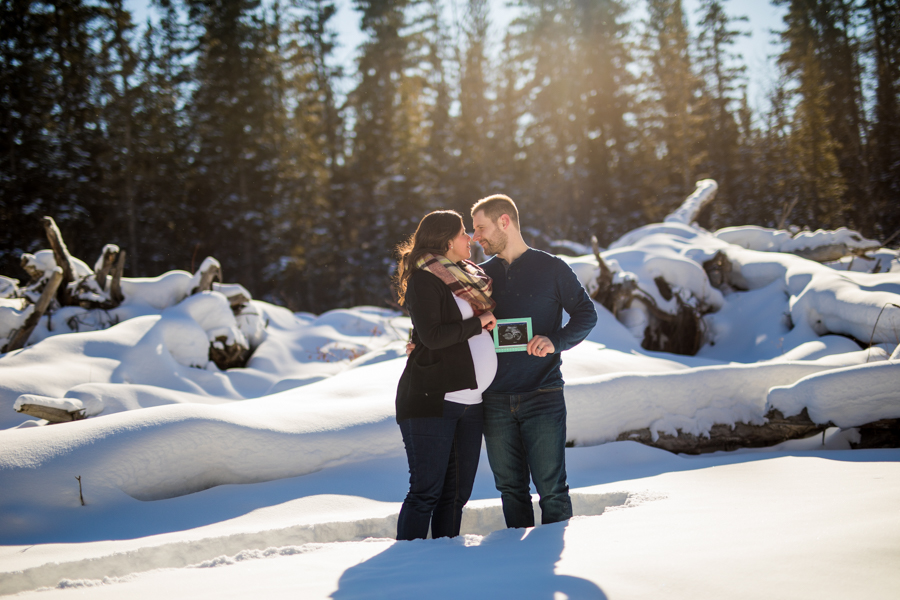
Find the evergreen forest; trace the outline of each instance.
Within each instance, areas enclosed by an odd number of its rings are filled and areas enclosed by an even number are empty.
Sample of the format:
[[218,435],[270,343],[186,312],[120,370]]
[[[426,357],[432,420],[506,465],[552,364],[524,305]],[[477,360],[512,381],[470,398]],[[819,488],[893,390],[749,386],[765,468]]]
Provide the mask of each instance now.
[[714,178],[720,190],[699,224],[712,229],[736,225],[814,229],[847,226],[895,248],[900,240],[900,4],[895,0],[773,0],[786,14],[770,64],[776,83],[762,112],[750,109],[745,61],[734,50],[745,22],[730,15],[723,0],[702,0],[691,30],[681,0],[645,0],[641,19],[630,21],[629,0],[516,0],[518,16],[505,31],[493,26],[488,0],[457,0],[451,21],[442,0],[353,0],[365,39],[352,66],[336,63],[335,0],[152,0],[149,20],[137,23],[123,0],[0,0],[0,274],[23,279],[20,255],[47,247],[40,217],[54,217],[72,254],[92,263],[107,242],[126,250],[126,277],[149,277],[174,269],[195,270],[207,255],[221,261],[225,281],[241,283],[256,297],[315,314],[337,307],[390,304],[394,248],[429,210],[452,207],[465,215],[476,199],[505,192],[520,206],[526,240],[537,247],[559,238],[605,246],[634,227],[658,221],[682,202],[699,179]]

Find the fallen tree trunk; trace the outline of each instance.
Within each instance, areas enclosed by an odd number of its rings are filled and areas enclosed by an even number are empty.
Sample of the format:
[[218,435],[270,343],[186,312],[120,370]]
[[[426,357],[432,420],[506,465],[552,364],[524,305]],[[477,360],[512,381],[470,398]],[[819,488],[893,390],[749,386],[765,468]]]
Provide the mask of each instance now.
[[697,220],[702,210],[715,198],[718,188],[717,182],[711,179],[704,179],[695,183],[695,190],[682,204],[677,210],[665,217],[664,222],[683,223],[681,224],[688,225]]
[[854,449],[875,448],[896,448],[900,447],[900,419],[884,419],[858,427],[860,437],[858,441],[851,444]]
[[650,430],[646,429],[624,432],[617,437],[616,441],[633,441],[672,452],[692,455],[722,451],[731,451],[743,448],[754,448],[769,447],[788,440],[807,438],[834,426],[832,423],[820,424],[812,422],[805,407],[800,414],[787,418],[778,410],[771,410],[766,416],[767,422],[763,425],[752,425],[744,423],[737,423],[733,426],[722,424],[715,425],[711,428],[709,437],[680,433],[676,436],[661,433],[655,441]]
[[33,312],[28,316],[20,329],[13,335],[11,339],[0,351],[4,353],[19,349],[24,346],[34,329],[49,307],[64,277],[62,269],[57,267],[46,284],[38,301],[34,307]]
[[22,413],[41,419],[44,419],[51,423],[62,423],[85,419],[85,410],[81,409],[71,412],[60,408],[50,407],[39,404],[23,404],[20,406],[16,407],[16,411]]

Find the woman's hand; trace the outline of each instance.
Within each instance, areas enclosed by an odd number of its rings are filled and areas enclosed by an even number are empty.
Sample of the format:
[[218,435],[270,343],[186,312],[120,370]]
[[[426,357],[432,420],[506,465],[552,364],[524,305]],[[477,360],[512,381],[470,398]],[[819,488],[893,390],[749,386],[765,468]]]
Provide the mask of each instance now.
[[487,311],[478,316],[481,322],[482,328],[488,331],[492,331],[492,330],[496,324],[497,320],[491,311]]

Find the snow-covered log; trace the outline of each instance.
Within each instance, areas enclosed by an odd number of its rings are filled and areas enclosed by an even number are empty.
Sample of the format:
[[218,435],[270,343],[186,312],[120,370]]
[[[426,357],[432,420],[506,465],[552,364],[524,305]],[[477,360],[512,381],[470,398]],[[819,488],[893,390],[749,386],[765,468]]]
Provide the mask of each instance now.
[[646,445],[676,453],[693,455],[721,451],[731,451],[743,448],[759,448],[772,446],[790,440],[806,438],[824,431],[831,424],[819,424],[812,422],[805,409],[799,414],[787,418],[777,410],[770,411],[765,417],[766,423],[759,425],[739,422],[732,425],[724,424],[714,424],[706,436],[687,432],[680,432],[676,435],[659,432],[655,437],[649,428],[625,432],[618,436],[617,441],[636,441]]
[[30,394],[26,394],[19,397],[13,406],[15,411],[45,420],[51,423],[62,423],[85,419],[87,415],[86,409],[80,401],[66,398],[60,399],[51,398]]
[[777,283],[782,286],[789,299],[787,314],[792,326],[810,330],[820,336],[835,334],[849,336],[862,343],[897,343],[900,339],[900,308],[895,307],[900,301],[900,273],[874,274],[838,271],[812,261],[779,253],[760,253],[732,246],[724,249],[732,264],[732,283],[735,288],[747,290],[760,289]]
[[665,217],[664,222],[669,223],[680,223],[685,225],[689,225],[697,220],[698,216],[706,205],[708,205],[715,197],[719,185],[713,179],[706,179],[696,182],[696,190],[687,198],[677,210]]
[[771,229],[755,226],[740,226],[726,228],[716,231],[714,235],[723,241],[752,250],[789,253],[822,263],[838,260],[846,256],[863,256],[879,249],[881,245],[878,241],[867,239],[857,232],[844,227],[831,231],[824,230],[804,231],[793,234],[787,231]]

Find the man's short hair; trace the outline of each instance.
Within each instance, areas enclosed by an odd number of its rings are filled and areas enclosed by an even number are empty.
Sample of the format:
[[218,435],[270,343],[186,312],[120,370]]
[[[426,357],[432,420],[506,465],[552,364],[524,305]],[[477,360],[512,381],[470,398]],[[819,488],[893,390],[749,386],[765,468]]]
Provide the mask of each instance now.
[[509,215],[516,228],[520,230],[518,210],[512,199],[503,194],[495,194],[478,200],[472,207],[471,214],[473,217],[478,211],[483,211],[486,217],[495,223],[504,214]]

